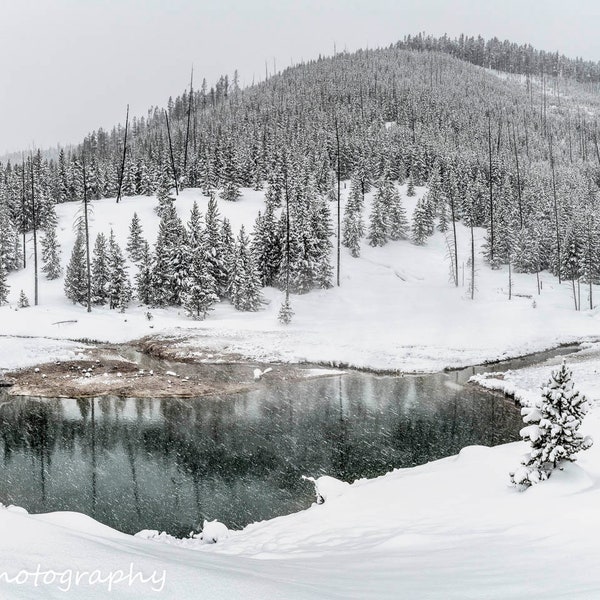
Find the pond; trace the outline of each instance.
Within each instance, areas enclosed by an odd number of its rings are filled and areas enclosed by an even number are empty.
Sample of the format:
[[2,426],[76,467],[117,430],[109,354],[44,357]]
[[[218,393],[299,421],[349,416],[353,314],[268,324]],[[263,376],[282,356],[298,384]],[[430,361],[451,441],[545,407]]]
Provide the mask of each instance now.
[[[183,536],[200,527],[204,519],[218,519],[233,528],[306,508],[314,501],[313,488],[301,476],[327,474],[347,481],[380,475],[394,468],[412,466],[457,453],[461,448],[473,444],[494,445],[517,440],[522,423],[518,409],[506,399],[465,384],[471,374],[486,368],[419,376],[393,377],[354,372],[299,381],[270,384],[266,376],[257,390],[237,394],[189,399],[42,399],[30,397],[10,397],[0,390],[0,503],[15,504],[35,513],[62,510],[81,511],[112,527],[132,534],[147,527]],[[493,368],[510,368],[510,362]]]

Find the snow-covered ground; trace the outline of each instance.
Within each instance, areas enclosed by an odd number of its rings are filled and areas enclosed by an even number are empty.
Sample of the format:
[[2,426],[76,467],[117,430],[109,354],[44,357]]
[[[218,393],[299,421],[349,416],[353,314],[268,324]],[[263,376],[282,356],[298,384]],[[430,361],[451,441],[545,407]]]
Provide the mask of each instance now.
[[[298,513],[249,526],[209,546],[192,539],[178,541],[166,536],[131,537],[111,530],[79,514],[65,513],[32,516],[0,509],[0,586],[3,598],[66,597],[59,589],[69,587],[73,597],[89,599],[146,597],[187,598],[202,596],[218,599],[253,598],[318,599],[465,599],[506,600],[567,598],[593,600],[600,596],[598,531],[600,527],[600,442],[580,455],[577,461],[554,473],[549,480],[520,493],[508,485],[508,472],[518,464],[527,447],[521,442],[490,448],[476,446],[463,449],[459,455],[336,489],[323,504]],[[567,359],[573,368],[575,384],[597,405],[600,399],[600,386],[596,372],[600,348],[595,346]],[[494,377],[520,396],[532,398],[551,371],[551,363]],[[597,408],[586,417],[584,431],[600,441],[600,412]],[[3,582],[3,572],[14,579],[22,569],[32,573],[23,585]],[[37,566],[41,572],[52,571],[57,579],[45,585],[38,576],[38,590],[33,587]],[[140,575],[130,587],[130,571]],[[113,576],[112,591],[108,596],[109,576]]]
[[[392,242],[381,248],[371,248],[364,242],[361,258],[355,259],[342,247],[341,287],[291,297],[295,315],[291,326],[280,325],[276,319],[283,293],[270,287],[263,292],[269,304],[257,313],[240,313],[227,303],[220,303],[203,323],[186,318],[181,309],[152,309],[153,321],[146,319],[147,308],[133,304],[125,314],[97,307],[89,315],[82,306],[73,306],[63,295],[63,279],[51,282],[40,279],[40,306],[15,310],[21,288],[33,300],[32,244],[30,240],[28,269],[10,274],[10,306],[0,307],[0,333],[4,336],[34,336],[52,339],[53,353],[73,350],[71,343],[63,345],[56,340],[94,340],[118,343],[151,334],[181,336],[181,353],[193,355],[198,348],[237,353],[259,360],[308,361],[409,372],[426,372],[526,354],[567,342],[600,336],[599,310],[577,312],[573,309],[570,283],[558,284],[556,279],[545,272],[541,276],[544,291],[538,297],[535,276],[514,274],[513,300],[508,301],[508,276],[506,270],[493,271],[484,264],[480,251],[485,232],[477,229],[477,274],[475,302],[467,298],[469,230],[458,224],[460,286],[456,288],[448,282],[450,269],[444,235],[438,232],[421,248],[408,241]],[[115,231],[118,242],[124,247],[132,214],[138,212],[147,238],[153,243],[158,227],[154,198],[133,197],[116,204],[112,198],[93,202],[91,233]],[[219,201],[219,212],[230,220],[235,233],[243,223],[251,231],[258,211],[264,208],[264,194],[246,189],[242,199],[235,203]],[[74,240],[73,224],[80,204],[68,203],[57,206],[63,265],[67,264]],[[17,366],[24,341],[0,336],[0,369]],[[208,199],[197,190],[187,189],[175,201],[180,215],[186,222],[194,199],[204,213]],[[424,188],[419,188],[417,198],[407,198],[405,186],[400,187],[409,218]],[[47,342],[40,342],[39,359],[49,356]],[[370,211],[371,195],[366,200],[365,221]],[[31,363],[35,358],[29,350],[23,360]],[[586,306],[587,288],[582,289],[582,306]]]
[[[526,444],[518,443],[491,448],[470,447],[453,457],[346,486],[341,494],[299,513],[248,526],[211,546],[195,540],[177,541],[162,535],[153,540],[121,534],[77,513],[27,515],[17,510],[0,509],[0,598],[135,598],[140,597],[188,598],[383,599],[594,599],[600,597],[598,529],[600,525],[600,410],[587,416],[584,430],[599,442],[546,482],[521,493],[508,486],[508,472],[518,465]],[[489,270],[479,258],[476,301],[467,298],[466,287],[449,285],[445,240],[439,232],[422,248],[405,241],[374,249],[364,245],[361,259],[353,259],[343,250],[341,288],[292,297],[295,319],[289,328],[276,323],[282,293],[272,289],[264,291],[271,304],[258,313],[240,313],[223,303],[202,323],[190,321],[176,310],[152,310],[155,319],[147,321],[144,308],[134,306],[124,314],[99,308],[88,315],[84,308],[71,306],[62,294],[62,281],[41,283],[39,307],[14,310],[21,287],[32,299],[33,279],[31,269],[10,275],[11,304],[0,311],[0,369],[76,355],[85,338],[116,342],[156,333],[181,336],[183,353],[199,347],[236,352],[257,358],[318,361],[385,369],[425,371],[522,354],[600,335],[598,310],[574,312],[569,287],[542,273],[543,293],[538,298],[533,275],[514,275],[516,297],[507,301],[507,272]],[[158,222],[150,198],[126,198],[117,206],[111,199],[94,202],[93,233],[113,228],[123,246],[133,211],[139,212],[147,237],[154,239]],[[547,364],[481,380],[484,384],[530,400],[551,372]],[[582,354],[569,357],[576,384],[597,403],[600,398],[599,347],[592,343]],[[262,205],[262,194],[247,191],[237,204],[220,203],[220,211],[237,227],[251,224]],[[74,237],[72,226],[77,206],[70,204],[58,206],[63,262],[67,263]],[[205,209],[207,200],[194,190],[186,190],[176,202],[185,219],[195,198]],[[459,262],[467,260],[468,232],[459,225]],[[410,215],[416,200],[404,198]],[[477,230],[477,243],[480,247],[484,233]]]

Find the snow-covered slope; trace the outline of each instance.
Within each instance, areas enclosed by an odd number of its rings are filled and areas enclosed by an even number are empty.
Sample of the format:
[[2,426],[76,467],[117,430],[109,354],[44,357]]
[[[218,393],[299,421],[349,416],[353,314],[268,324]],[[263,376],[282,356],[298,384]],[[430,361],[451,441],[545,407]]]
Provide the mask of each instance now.
[[[460,285],[457,289],[449,281],[450,268],[445,237],[439,231],[421,248],[408,241],[392,242],[381,248],[372,248],[363,242],[362,256],[356,260],[342,247],[341,287],[292,297],[295,318],[287,328],[276,321],[283,293],[270,287],[263,292],[270,304],[257,313],[240,313],[227,303],[220,303],[204,322],[193,322],[177,309],[152,310],[154,318],[150,323],[145,316],[147,308],[134,305],[124,314],[96,307],[90,315],[81,306],[74,306],[63,296],[63,279],[51,282],[42,279],[40,283],[40,306],[15,311],[20,289],[33,298],[33,276],[31,255],[27,270],[9,275],[11,306],[0,307],[0,334],[42,336],[57,339],[91,339],[105,341],[124,341],[150,334],[163,333],[192,338],[182,343],[182,352],[192,354],[199,347],[235,352],[263,360],[314,361],[400,371],[433,371],[449,366],[460,366],[542,350],[566,341],[600,335],[600,320],[596,311],[574,312],[569,282],[559,286],[554,276],[542,273],[543,293],[538,297],[534,275],[514,275],[513,299],[509,302],[507,270],[492,271],[484,264],[480,251],[485,232],[477,229],[477,274],[475,302],[467,298],[469,230],[458,224]],[[125,245],[132,213],[140,215],[146,237],[153,243],[158,227],[154,198],[133,197],[116,204],[112,198],[93,202],[92,235],[113,229],[121,246]],[[251,232],[258,211],[264,208],[264,193],[245,189],[241,201],[234,203],[219,201],[220,214],[230,219],[235,233],[243,223]],[[63,264],[67,264],[74,240],[73,224],[80,204],[68,203],[57,206]],[[180,215],[186,222],[195,199],[204,213],[208,200],[198,190],[187,189],[175,201]],[[22,342],[0,337],[0,369],[17,366],[14,351]],[[404,186],[400,188],[409,217],[424,188],[419,189],[417,198],[407,198]],[[370,195],[366,202],[365,220],[370,212]],[[586,306],[587,289],[582,289],[582,304]]]

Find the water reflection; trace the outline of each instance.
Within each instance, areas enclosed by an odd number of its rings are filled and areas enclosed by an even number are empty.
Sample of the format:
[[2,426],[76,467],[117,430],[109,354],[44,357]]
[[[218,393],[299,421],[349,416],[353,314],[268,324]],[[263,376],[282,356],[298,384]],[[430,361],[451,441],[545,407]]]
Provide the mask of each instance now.
[[400,378],[353,373],[341,376],[266,387],[247,393],[193,400],[151,399],[42,400],[28,397],[11,399],[6,397],[0,403],[0,502],[22,505],[30,511],[75,510],[89,514],[100,521],[129,533],[150,527],[181,535],[198,526],[204,518],[217,518],[233,527],[302,509],[313,501],[313,492],[300,475],[326,473],[345,480],[379,475],[393,468],[415,465],[458,452],[462,447],[472,444],[494,445],[517,439],[521,421],[517,409],[509,402],[463,385],[464,373]]

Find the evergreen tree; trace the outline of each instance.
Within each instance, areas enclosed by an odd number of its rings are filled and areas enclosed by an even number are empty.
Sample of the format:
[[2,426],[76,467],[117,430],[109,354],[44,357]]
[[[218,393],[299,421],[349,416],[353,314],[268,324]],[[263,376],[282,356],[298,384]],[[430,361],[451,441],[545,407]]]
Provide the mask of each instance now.
[[70,260],[66,271],[64,287],[65,294],[74,304],[78,303],[83,305],[87,305],[87,271],[86,258],[85,235],[82,227],[79,227],[77,233]]
[[21,290],[18,302],[18,307],[21,308],[26,308],[30,306],[30,303],[28,299],[23,290]]
[[138,263],[138,270],[135,276],[136,293],[139,301],[149,306],[153,301],[152,277],[153,273],[153,260],[148,243],[144,241],[140,250],[140,257]]
[[523,488],[547,479],[555,468],[563,461],[574,461],[573,455],[592,446],[592,440],[588,437],[584,438],[578,430],[589,407],[586,397],[574,388],[571,371],[563,361],[562,365],[552,372],[550,379],[542,389],[542,399],[538,406],[523,408],[521,412],[525,423],[529,424],[520,431],[520,436],[531,444],[531,450],[524,458],[521,467],[511,474],[511,482]]
[[262,285],[265,287],[274,285],[283,258],[284,250],[284,241],[280,236],[274,214],[274,210],[272,204],[267,204],[264,216],[259,212],[253,233],[252,245],[252,249],[261,278]]
[[345,209],[342,225],[342,244],[349,249],[352,257],[360,257],[360,242],[364,234],[364,224],[362,216],[363,196],[360,181],[353,179],[349,196]]
[[41,242],[42,254],[42,270],[46,275],[47,279],[51,280],[59,278],[62,273],[62,268],[60,262],[60,256],[61,252],[60,247],[56,233],[56,224],[48,221],[46,229],[45,235]]
[[286,294],[285,298],[280,308],[278,315],[278,319],[280,323],[286,325],[290,324],[294,314],[290,301],[289,294]]
[[431,224],[429,221],[429,214],[427,209],[422,200],[419,200],[416,205],[413,215],[412,224],[412,241],[417,245],[423,245],[425,242],[432,228]]
[[408,197],[412,197],[416,195],[415,187],[415,183],[413,174],[413,170],[411,167],[409,174],[409,176],[407,188],[407,195]]
[[99,233],[96,238],[92,256],[91,272],[92,276],[91,287],[91,302],[98,305],[103,305],[107,303],[108,299],[108,288],[110,276],[109,269],[109,261],[106,238],[103,233]]
[[10,288],[7,282],[7,272],[5,268],[4,263],[0,256],[0,305],[7,303],[8,299],[8,295]]
[[220,299],[226,297],[228,282],[228,270],[223,251],[222,235],[223,231],[216,200],[213,195],[209,201],[205,218],[205,248],[208,272],[216,282],[216,292]]
[[250,248],[249,241],[242,226],[236,242],[233,266],[230,276],[229,289],[229,296],[233,305],[237,310],[248,311],[255,311],[259,309],[261,304],[260,283],[260,277]]
[[108,247],[108,283],[106,289],[109,308],[114,309],[119,309],[122,313],[130,302],[132,295],[130,282],[127,273],[127,269],[122,251],[115,239],[114,232],[111,230]]
[[144,244],[144,241],[142,235],[142,227],[137,213],[134,213],[129,229],[129,234],[126,247],[126,250],[129,257],[133,262],[138,262],[140,259],[140,254]]

